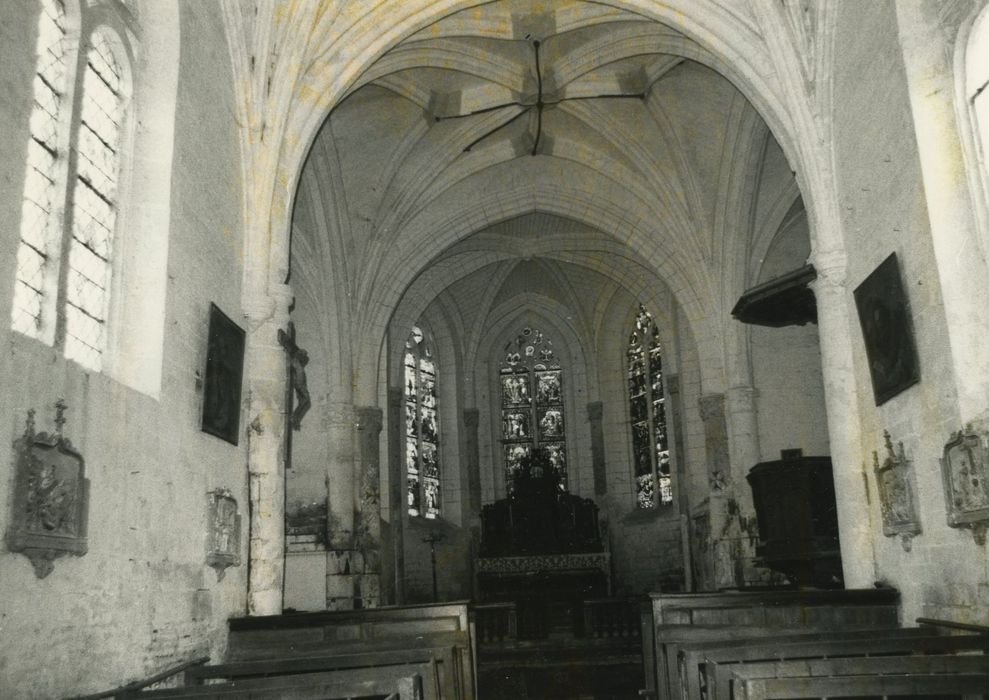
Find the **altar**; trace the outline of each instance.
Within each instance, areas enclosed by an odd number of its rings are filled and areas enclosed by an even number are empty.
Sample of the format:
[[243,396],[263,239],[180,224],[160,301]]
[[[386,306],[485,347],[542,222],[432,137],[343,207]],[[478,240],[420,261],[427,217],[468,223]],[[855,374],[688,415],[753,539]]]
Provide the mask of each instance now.
[[498,601],[579,600],[609,596],[611,589],[611,563],[602,541],[598,519],[598,507],[592,500],[573,495],[563,489],[557,476],[550,465],[534,461],[515,479],[515,487],[510,496],[483,507],[480,555],[475,561],[476,591],[480,600],[488,602]]

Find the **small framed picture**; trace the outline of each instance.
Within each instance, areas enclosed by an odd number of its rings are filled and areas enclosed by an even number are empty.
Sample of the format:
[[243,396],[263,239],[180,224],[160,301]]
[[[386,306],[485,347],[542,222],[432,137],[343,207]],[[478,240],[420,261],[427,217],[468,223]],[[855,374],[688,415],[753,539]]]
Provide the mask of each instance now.
[[202,431],[237,445],[239,441],[239,425],[241,409],[241,391],[245,345],[245,331],[238,326],[215,305],[211,303],[209,323],[202,418]]
[[881,405],[920,380],[919,368],[908,301],[901,279],[896,254],[892,253],[853,291],[864,339],[876,405]]

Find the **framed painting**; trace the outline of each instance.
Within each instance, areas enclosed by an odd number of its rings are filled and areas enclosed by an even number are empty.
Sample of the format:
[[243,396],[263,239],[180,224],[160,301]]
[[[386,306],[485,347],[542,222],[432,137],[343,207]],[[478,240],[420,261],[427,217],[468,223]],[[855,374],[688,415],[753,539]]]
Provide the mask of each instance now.
[[920,380],[919,368],[908,301],[901,279],[896,254],[892,253],[853,291],[864,340],[876,405],[881,405]]
[[239,425],[241,409],[241,391],[245,345],[245,331],[238,326],[215,305],[211,303],[209,323],[201,430],[236,445],[239,441]]

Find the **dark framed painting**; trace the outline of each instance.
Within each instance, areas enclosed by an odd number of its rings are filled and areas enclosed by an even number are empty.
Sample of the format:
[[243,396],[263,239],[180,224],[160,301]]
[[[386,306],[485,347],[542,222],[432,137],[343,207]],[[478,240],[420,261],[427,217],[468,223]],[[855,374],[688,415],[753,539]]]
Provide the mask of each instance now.
[[865,345],[876,405],[881,405],[920,380],[920,374],[913,332],[913,326],[907,296],[903,286],[896,254],[892,253],[853,291]]
[[245,348],[245,331],[238,326],[215,305],[211,303],[210,310],[201,430],[236,445],[239,441],[239,429],[242,379]]

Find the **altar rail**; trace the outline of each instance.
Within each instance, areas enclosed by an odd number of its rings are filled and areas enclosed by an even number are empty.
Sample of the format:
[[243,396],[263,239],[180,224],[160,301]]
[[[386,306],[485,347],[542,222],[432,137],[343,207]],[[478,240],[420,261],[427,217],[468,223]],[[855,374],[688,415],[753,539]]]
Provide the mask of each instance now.
[[568,636],[577,639],[619,639],[638,640],[641,636],[641,618],[644,611],[648,614],[650,601],[641,597],[621,598],[595,598],[572,604],[565,602],[536,605],[532,604],[508,602],[475,604],[471,606],[471,614],[477,643],[484,645],[500,645],[511,644],[521,640],[545,639],[551,631],[560,629],[557,623],[564,621],[568,623]]

